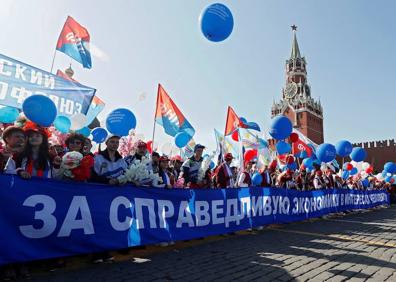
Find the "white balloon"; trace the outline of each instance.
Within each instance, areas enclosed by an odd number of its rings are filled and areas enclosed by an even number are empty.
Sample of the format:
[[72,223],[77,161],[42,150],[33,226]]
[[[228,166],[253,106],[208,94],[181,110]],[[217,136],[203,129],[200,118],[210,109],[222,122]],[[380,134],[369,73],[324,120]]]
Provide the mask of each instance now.
[[70,118],[71,122],[70,130],[77,130],[81,129],[86,126],[87,122],[87,118],[84,114],[80,113],[74,115]]
[[358,162],[352,161],[350,162],[356,169],[357,167],[358,172],[362,171],[362,162]]
[[363,162],[362,165],[362,170],[365,170],[370,167],[370,164],[366,162]]

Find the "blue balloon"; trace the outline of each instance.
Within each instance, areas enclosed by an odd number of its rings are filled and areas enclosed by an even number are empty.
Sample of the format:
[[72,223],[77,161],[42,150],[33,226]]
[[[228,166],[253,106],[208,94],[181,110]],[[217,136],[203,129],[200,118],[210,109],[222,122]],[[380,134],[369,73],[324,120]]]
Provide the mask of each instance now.
[[358,162],[364,161],[367,156],[367,154],[365,150],[363,148],[359,147],[354,147],[350,155],[350,157],[353,161]]
[[396,164],[392,162],[387,162],[384,166],[384,171],[388,172],[392,174],[396,173]]
[[49,98],[45,96],[41,95],[32,95],[24,100],[22,107],[24,113],[27,118],[32,121],[42,126],[47,127],[51,125],[54,121],[57,115],[57,110],[55,105],[53,101]]
[[337,142],[335,146],[336,148],[337,155],[342,156],[340,157],[345,157],[351,154],[353,148],[351,143],[349,141],[345,140],[340,140],[342,141]]
[[185,132],[179,132],[175,137],[175,143],[178,148],[182,148],[186,146],[191,139],[192,137],[188,134]]
[[388,176],[384,179],[386,180],[384,181],[389,183],[391,181],[392,177],[393,176]]
[[106,127],[108,131],[112,134],[119,136],[126,136],[128,135],[130,130],[135,128],[136,126],[136,119],[134,114],[129,110],[124,108],[120,108],[113,111],[109,114],[106,120]]
[[305,158],[302,163],[303,163],[303,165],[307,168],[312,169],[313,167],[313,160],[310,158]]
[[334,145],[326,143],[322,143],[324,144],[319,145],[317,149],[316,150],[316,156],[319,161],[327,163],[332,161],[335,159],[336,155],[336,149]]
[[69,118],[65,116],[57,116],[54,122],[54,126],[59,132],[64,133],[64,134],[69,132],[71,126],[71,122]]
[[284,154],[289,153],[291,150],[291,145],[288,143],[284,141],[279,141],[276,145],[277,152],[281,155]]
[[381,173],[384,178],[388,176],[388,172],[384,170],[381,172]]
[[358,173],[358,169],[355,167],[353,168],[351,168],[353,169],[349,171],[349,175],[352,176],[357,174]]
[[349,176],[350,172],[345,170],[345,171],[342,172],[342,177],[345,181]]
[[17,108],[6,106],[7,107],[0,108],[0,122],[5,123],[12,123],[17,119],[19,115],[19,111]]
[[369,180],[366,178],[361,181],[363,186],[366,187],[370,186],[369,185]]
[[215,3],[207,7],[202,13],[200,17],[201,30],[205,37],[210,41],[217,42],[225,40],[231,33],[233,29],[234,22],[233,21],[233,17],[231,11],[224,5],[219,3]]
[[286,117],[284,116],[278,116],[273,119],[269,130],[269,133],[274,139],[279,140],[285,139],[291,135],[292,131],[292,124],[290,120]]
[[76,132],[83,135],[84,137],[88,137],[90,134],[90,129],[87,127],[82,127],[84,128],[80,129],[77,131]]
[[321,165],[321,161],[319,159],[315,158],[314,160],[313,158],[313,164],[320,165]]
[[212,161],[211,160],[209,167],[211,170],[214,169],[215,165],[216,164]]
[[261,130],[258,124],[254,122],[247,122],[246,124],[248,128],[253,130],[260,131],[261,131]]
[[99,143],[103,143],[106,139],[108,135],[108,132],[103,128],[98,127],[94,129],[93,129],[91,133],[91,134],[93,137],[93,141],[99,144]]
[[262,175],[259,173],[257,172],[253,174],[252,179],[252,183],[254,186],[258,186],[261,185],[263,178],[262,180]]

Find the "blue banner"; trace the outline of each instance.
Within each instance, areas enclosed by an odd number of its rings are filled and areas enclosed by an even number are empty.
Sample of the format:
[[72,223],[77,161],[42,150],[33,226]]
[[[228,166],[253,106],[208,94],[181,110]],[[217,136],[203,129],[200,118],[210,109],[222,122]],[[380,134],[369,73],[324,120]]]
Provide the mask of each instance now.
[[24,180],[16,176],[8,175],[0,175],[0,248],[1,252],[0,264],[82,254],[156,243],[190,239],[231,232],[269,224],[293,222],[324,215],[333,212],[356,209],[363,209],[389,203],[389,194],[384,190],[362,191],[334,189],[305,192],[275,188],[205,189],[174,189],[138,188],[130,186],[118,187],[96,184],[88,184],[40,179]]
[[96,90],[72,81],[66,80],[53,74],[34,67],[0,54],[0,105],[10,106],[21,109],[24,100],[28,97],[35,94],[44,95],[48,97],[55,103],[59,115],[71,116],[77,113],[81,113],[86,114]]

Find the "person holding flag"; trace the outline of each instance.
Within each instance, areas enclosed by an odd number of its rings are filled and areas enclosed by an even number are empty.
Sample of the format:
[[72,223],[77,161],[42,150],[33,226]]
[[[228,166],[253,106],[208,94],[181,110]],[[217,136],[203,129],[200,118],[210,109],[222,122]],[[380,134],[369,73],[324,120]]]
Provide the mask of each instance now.
[[219,188],[234,188],[235,186],[232,169],[231,168],[231,163],[233,159],[233,155],[231,153],[227,153],[224,157],[224,162],[216,168],[215,175],[216,187]]
[[202,165],[203,159],[202,155],[205,148],[206,147],[200,144],[196,144],[194,148],[194,155],[190,158],[185,161],[182,166],[182,171],[179,177],[184,179],[184,186],[190,188],[197,188],[208,187],[209,182],[207,176],[201,181],[199,181],[198,176],[200,169]]

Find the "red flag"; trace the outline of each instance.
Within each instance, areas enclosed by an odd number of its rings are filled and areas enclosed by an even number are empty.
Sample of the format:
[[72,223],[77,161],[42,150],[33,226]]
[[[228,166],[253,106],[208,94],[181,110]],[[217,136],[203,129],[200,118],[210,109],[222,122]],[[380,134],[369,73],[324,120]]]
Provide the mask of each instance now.
[[92,66],[91,57],[89,49],[90,36],[87,29],[81,25],[70,16],[68,16],[57,42],[56,49],[57,50],[64,53],[82,64],[84,68],[90,69]]
[[155,116],[156,122],[163,126],[166,134],[174,137],[177,133],[184,132],[191,136],[194,136],[195,132],[194,128],[192,126],[184,116],[180,110],[167,93],[163,87],[159,83],[158,88],[158,92],[156,110]]
[[309,157],[311,156],[313,152],[311,147],[306,144],[309,143],[310,140],[309,140],[300,132],[296,130],[295,131],[299,136],[299,140],[296,142],[292,143],[292,151],[294,155],[299,154],[303,151],[304,151],[307,153],[307,157]]
[[231,107],[229,105],[228,109],[226,123],[225,132],[224,134],[225,136],[230,135],[236,130],[240,127],[241,127],[242,123],[237,115]]

